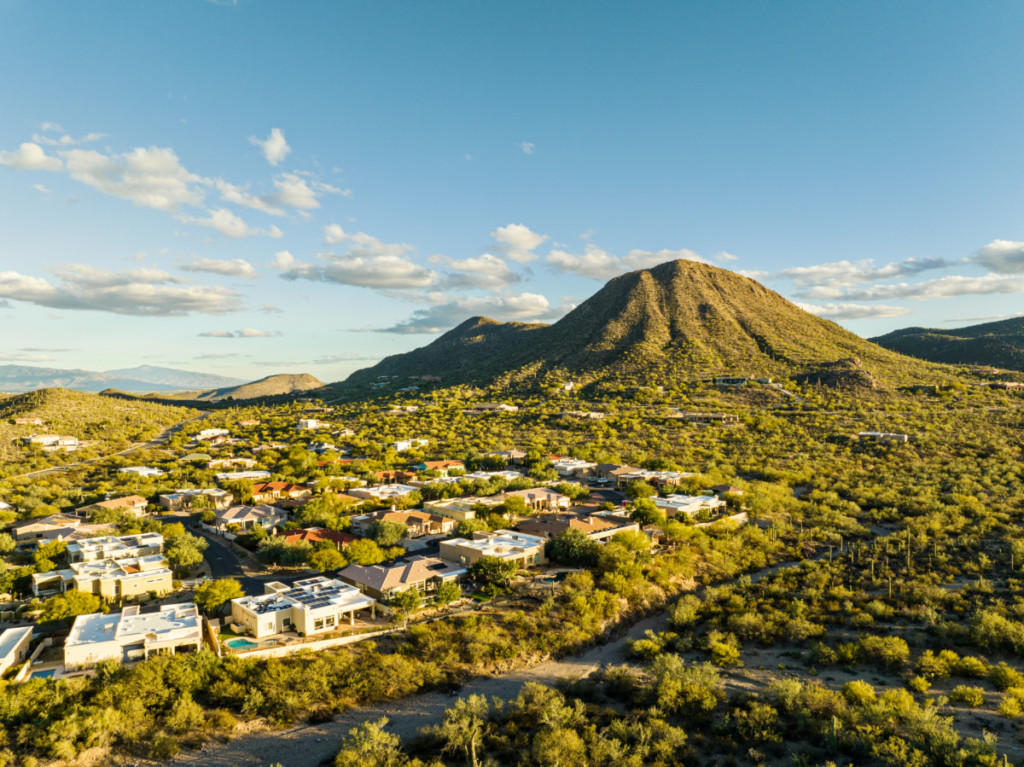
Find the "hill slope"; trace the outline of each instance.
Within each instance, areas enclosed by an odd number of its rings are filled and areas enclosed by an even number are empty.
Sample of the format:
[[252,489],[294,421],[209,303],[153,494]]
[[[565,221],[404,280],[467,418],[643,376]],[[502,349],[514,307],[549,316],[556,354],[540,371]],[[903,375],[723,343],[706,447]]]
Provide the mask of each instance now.
[[308,374],[279,374],[269,376],[259,380],[237,386],[220,388],[204,392],[196,396],[196,400],[209,401],[217,401],[225,399],[244,400],[281,395],[298,393],[323,388],[323,383],[313,376]]
[[106,371],[105,375],[123,379],[129,379],[142,382],[152,386],[171,387],[177,390],[190,391],[235,386],[245,383],[243,379],[234,378],[213,374],[188,371],[165,367],[145,365],[140,365],[136,367]]
[[900,353],[934,362],[988,366],[1020,371],[1024,371],[1024,316],[1000,321],[981,324],[958,329],[934,329],[915,327],[898,330],[870,340],[884,347]]
[[614,380],[650,383],[700,379],[718,374],[804,378],[836,384],[865,385],[875,380],[886,385],[946,379],[949,371],[883,349],[826,320],[811,315],[757,282],[727,270],[681,259],[613,278],[597,293],[552,326],[499,323],[481,317],[469,320],[422,349],[386,358],[373,367],[353,373],[345,384],[365,385],[382,375],[439,376],[447,383],[464,381],[509,383],[547,373],[571,376],[581,381]]

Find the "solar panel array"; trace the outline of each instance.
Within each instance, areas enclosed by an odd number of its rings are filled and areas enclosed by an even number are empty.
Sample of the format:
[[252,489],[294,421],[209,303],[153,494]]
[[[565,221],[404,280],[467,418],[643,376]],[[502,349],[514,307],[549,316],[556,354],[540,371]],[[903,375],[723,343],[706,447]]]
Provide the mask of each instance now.
[[329,586],[316,589],[294,588],[284,592],[283,596],[292,599],[305,607],[313,610],[330,606],[336,597],[348,591],[348,587]]

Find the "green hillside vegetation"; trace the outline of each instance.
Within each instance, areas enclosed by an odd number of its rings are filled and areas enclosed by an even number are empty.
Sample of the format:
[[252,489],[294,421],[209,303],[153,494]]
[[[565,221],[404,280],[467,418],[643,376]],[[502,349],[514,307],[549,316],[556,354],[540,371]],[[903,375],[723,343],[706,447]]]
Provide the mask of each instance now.
[[[195,410],[181,407],[170,407],[141,400],[126,401],[63,389],[46,389],[0,399],[0,474],[5,475],[83,460],[121,450],[132,444],[152,439],[169,426],[198,414]],[[19,438],[39,433],[52,433],[76,437],[87,444],[76,452],[68,453],[61,451],[46,453],[37,448],[20,446]],[[14,419],[24,417],[39,417],[45,425],[14,425]]]
[[958,329],[934,329],[915,327],[898,330],[870,340],[886,348],[902,354],[934,362],[961,365],[991,366],[1008,370],[1024,371],[1024,316],[1000,321],[981,324]]
[[199,394],[196,399],[203,401],[215,401],[227,399],[238,400],[246,400],[290,394],[295,394],[318,389],[323,387],[323,383],[310,374],[277,374],[238,386],[219,388]]
[[802,379],[845,388],[889,387],[914,383],[942,383],[955,377],[954,371],[894,353],[869,342],[831,322],[811,315],[757,282],[727,270],[690,261],[680,260],[619,276],[554,325],[524,325],[474,317],[420,350],[389,357],[372,367],[352,374],[341,389],[370,385],[382,376],[437,376],[446,384],[466,382],[512,385],[560,380],[584,383],[612,381],[654,385],[669,385],[723,375]]

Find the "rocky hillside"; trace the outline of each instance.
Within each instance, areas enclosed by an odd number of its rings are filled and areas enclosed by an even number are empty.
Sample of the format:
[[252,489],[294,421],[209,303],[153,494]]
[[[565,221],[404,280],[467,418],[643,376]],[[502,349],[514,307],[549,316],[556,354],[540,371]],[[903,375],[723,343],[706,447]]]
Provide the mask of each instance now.
[[229,399],[236,400],[247,400],[282,395],[294,394],[322,388],[323,384],[320,380],[309,374],[279,374],[269,376],[259,380],[238,386],[221,388],[201,393],[194,398],[201,401],[217,401]]
[[1000,321],[981,324],[958,329],[934,329],[915,327],[898,330],[870,340],[884,347],[903,354],[934,362],[953,364],[1002,368],[1007,370],[1024,371],[1024,316]]

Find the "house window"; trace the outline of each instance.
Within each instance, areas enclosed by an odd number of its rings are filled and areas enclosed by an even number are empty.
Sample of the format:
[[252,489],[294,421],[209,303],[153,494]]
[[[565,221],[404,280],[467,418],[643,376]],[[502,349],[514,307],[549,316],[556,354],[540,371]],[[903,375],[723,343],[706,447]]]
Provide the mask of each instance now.
[[266,629],[271,630],[274,628],[274,622],[272,621],[268,621],[266,625]]
[[325,622],[323,618],[319,618],[314,621],[314,630],[323,630]]
[[329,627],[335,625],[335,621],[336,619],[334,615],[330,615],[325,618],[325,625]]

